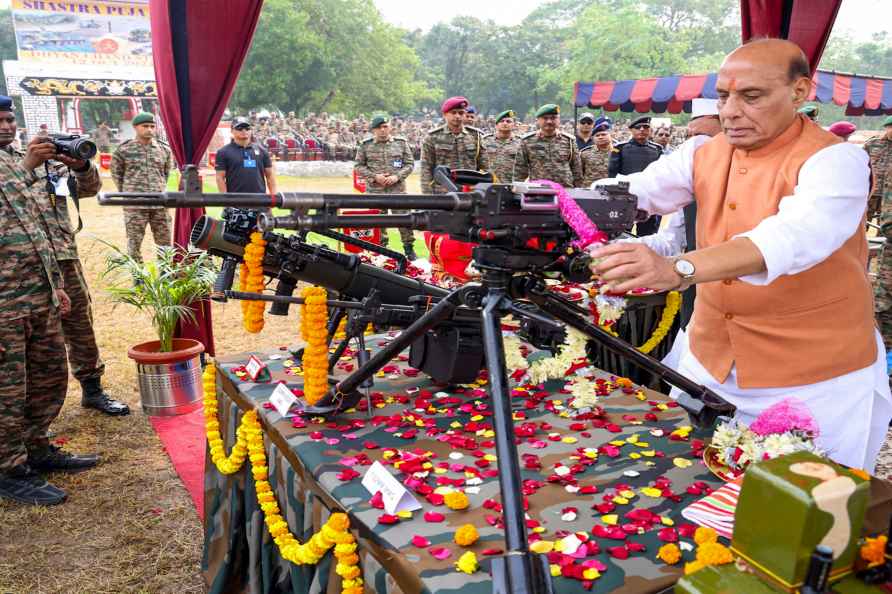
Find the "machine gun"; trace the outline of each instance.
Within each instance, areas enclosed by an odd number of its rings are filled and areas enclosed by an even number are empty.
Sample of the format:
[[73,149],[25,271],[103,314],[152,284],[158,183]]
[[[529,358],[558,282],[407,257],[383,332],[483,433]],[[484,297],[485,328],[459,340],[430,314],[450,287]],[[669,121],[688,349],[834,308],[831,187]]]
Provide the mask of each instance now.
[[[314,407],[305,407],[307,414],[329,414],[352,407],[361,399],[360,386],[420,337],[443,328],[458,313],[470,309],[478,313],[490,389],[507,550],[507,555],[491,559],[494,590],[497,594],[552,594],[547,558],[529,552],[522,499],[522,491],[500,319],[522,310],[527,315],[558,319],[686,392],[678,400],[697,426],[712,426],[720,416],[733,414],[734,407],[703,386],[698,385],[588,321],[586,311],[546,289],[545,278],[554,274],[576,282],[589,280],[590,257],[578,246],[575,232],[562,216],[558,193],[550,188],[532,184],[492,185],[485,176],[437,168],[434,179],[451,191],[445,195],[354,196],[333,194],[281,193],[273,197],[253,194],[202,195],[199,184],[186,180],[187,193],[124,193],[100,195],[100,204],[182,207],[229,206],[244,208],[282,207],[293,211],[289,216],[269,218],[261,215],[258,222],[261,228],[281,227],[305,231],[341,227],[407,227],[445,233],[457,240],[477,242],[472,254],[475,266],[482,272],[480,282],[465,284],[431,301],[432,306],[378,352],[361,362],[357,369],[341,381],[330,380],[330,393]],[[628,186],[620,184],[608,189],[570,191],[577,205],[599,229],[613,236],[630,228],[637,216],[637,199],[628,192]],[[338,208],[424,209],[404,215],[339,215]],[[460,192],[454,182],[476,184],[470,192]],[[536,311],[523,310],[517,301],[534,303]],[[186,177],[198,175],[187,169]]]

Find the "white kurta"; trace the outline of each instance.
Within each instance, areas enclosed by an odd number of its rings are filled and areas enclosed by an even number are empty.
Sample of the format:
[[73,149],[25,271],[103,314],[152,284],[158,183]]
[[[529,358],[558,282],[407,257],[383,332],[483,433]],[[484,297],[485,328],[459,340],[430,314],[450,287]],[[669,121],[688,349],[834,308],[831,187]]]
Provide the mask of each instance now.
[[[866,209],[870,177],[867,154],[859,147],[846,142],[820,150],[803,164],[793,195],[781,198],[778,214],[763,219],[754,229],[740,235],[750,238],[763,255],[767,270],[759,274],[740,277],[741,281],[756,285],[767,285],[780,276],[802,272],[823,261],[859,229]],[[737,418],[749,424],[761,411],[787,397],[797,398],[808,406],[819,425],[821,433],[818,443],[837,462],[872,471],[892,418],[892,397],[886,372],[886,353],[879,333],[875,331],[878,357],[871,366],[822,382],[797,387],[745,389],[738,386],[734,366],[724,382],[719,382],[707,371],[690,350],[685,335],[678,340],[678,371],[715,391],[737,407]],[[705,142],[696,136],[684,143],[672,154],[659,159],[642,172],[622,177],[630,183],[630,192],[638,196],[638,207],[653,214],[669,214],[693,201],[693,160],[695,151]]]

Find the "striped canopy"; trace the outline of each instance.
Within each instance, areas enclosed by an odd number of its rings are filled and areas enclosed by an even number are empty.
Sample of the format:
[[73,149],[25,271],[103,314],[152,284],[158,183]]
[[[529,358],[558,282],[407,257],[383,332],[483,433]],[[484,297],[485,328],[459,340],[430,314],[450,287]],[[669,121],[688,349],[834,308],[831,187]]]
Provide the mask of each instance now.
[[[691,99],[700,97],[717,99],[715,87],[717,74],[681,75],[631,80],[584,82],[575,83],[575,103],[577,107],[600,108],[606,111],[669,113],[691,112]],[[846,114],[851,116],[892,114],[892,79],[862,76],[818,70],[813,78],[813,90],[808,100],[847,106]]]

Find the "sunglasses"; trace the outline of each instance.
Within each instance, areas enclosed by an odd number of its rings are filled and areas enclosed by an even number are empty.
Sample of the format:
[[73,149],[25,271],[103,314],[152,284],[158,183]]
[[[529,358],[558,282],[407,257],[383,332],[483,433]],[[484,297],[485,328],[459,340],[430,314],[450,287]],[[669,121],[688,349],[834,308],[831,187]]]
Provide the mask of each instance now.
[[650,129],[650,125],[648,125],[644,124],[644,125],[633,126],[632,129],[639,130],[648,130]]

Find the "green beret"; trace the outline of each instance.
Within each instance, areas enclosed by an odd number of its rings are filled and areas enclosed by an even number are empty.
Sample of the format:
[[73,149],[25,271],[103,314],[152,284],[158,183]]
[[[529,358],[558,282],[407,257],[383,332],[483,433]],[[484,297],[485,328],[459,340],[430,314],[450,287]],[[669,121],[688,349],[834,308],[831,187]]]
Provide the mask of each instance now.
[[892,116],[889,116],[884,120],[883,125],[885,127],[892,126]]
[[506,118],[515,118],[516,114],[513,110],[509,109],[498,114],[496,118],[496,123],[497,123]]
[[559,115],[560,109],[558,105],[554,104],[545,104],[538,109],[535,114],[535,117],[542,117],[548,115]]
[[388,117],[384,115],[379,114],[374,116],[371,121],[370,125],[370,129],[375,129],[383,124],[388,122]]
[[814,105],[807,105],[802,107],[798,111],[798,113],[801,113],[809,117],[816,117],[818,114],[818,107]]
[[155,124],[155,119],[152,113],[145,112],[141,112],[134,117],[132,121],[132,125],[135,126],[148,123]]

